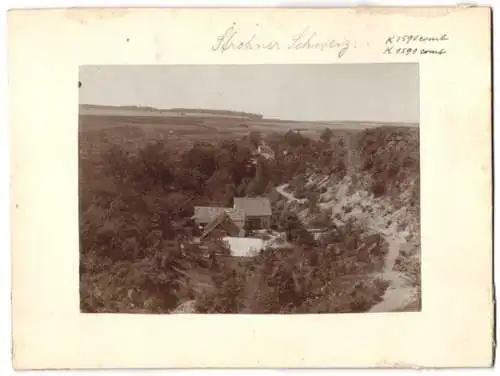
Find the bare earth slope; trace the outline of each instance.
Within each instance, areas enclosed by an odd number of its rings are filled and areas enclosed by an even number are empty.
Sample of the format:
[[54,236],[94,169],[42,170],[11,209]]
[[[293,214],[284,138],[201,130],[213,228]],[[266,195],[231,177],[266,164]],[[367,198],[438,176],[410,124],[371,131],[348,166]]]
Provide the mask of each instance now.
[[[320,210],[329,214],[337,224],[341,225],[353,220],[384,237],[389,246],[388,252],[380,276],[390,283],[382,302],[372,307],[370,312],[383,312],[403,310],[420,310],[420,236],[418,188],[419,177],[418,154],[418,129],[400,129],[396,131],[386,128],[385,129],[364,131],[373,133],[368,137],[361,135],[361,140],[344,140],[344,144],[348,144],[349,148],[346,158],[348,166],[346,175],[342,178],[334,174],[325,174],[312,167],[306,172],[304,190],[321,192],[317,204]],[[306,226],[312,220],[307,198],[296,198],[288,184],[282,184],[275,189],[293,207]],[[387,186],[381,195],[378,190],[381,182]],[[386,171],[395,171],[392,175],[385,175]]]

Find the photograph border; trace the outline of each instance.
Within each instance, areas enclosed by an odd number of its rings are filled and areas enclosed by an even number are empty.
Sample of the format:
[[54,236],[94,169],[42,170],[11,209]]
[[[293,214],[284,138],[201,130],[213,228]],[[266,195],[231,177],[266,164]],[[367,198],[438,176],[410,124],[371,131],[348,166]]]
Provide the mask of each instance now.
[[[261,367],[472,367],[492,365],[493,325],[491,186],[491,71],[490,31],[491,11],[488,7],[454,8],[265,9],[75,10],[21,10],[8,12],[9,87],[12,149],[13,351],[15,369],[108,368]],[[422,280],[422,312],[327,315],[152,315],[80,314],[78,302],[78,177],[77,170],[78,66],[88,64],[166,64],[309,63],[357,62],[419,61],[421,74],[420,105]],[[318,35],[351,39],[354,47],[340,57],[338,50],[233,50],[222,53],[210,49],[222,31],[234,22],[247,35],[257,28],[263,37],[287,40],[305,25],[313,25]],[[447,34],[447,40],[411,40],[415,49],[434,48],[437,42],[446,53],[411,56],[389,56],[383,52],[388,37],[396,35],[440,36]]]

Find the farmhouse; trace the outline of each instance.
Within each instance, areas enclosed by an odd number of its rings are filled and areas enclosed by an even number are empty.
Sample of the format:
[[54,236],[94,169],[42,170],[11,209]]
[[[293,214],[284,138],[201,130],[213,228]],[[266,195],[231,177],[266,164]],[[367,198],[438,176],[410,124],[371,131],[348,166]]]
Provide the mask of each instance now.
[[[248,229],[252,230],[266,228],[270,227],[272,211],[269,199],[264,197],[255,197],[253,198],[245,197],[234,198],[234,203],[233,208],[202,206],[195,206],[193,218],[198,226],[205,232],[210,232],[218,228],[224,228],[226,232],[232,236],[245,236],[245,230]],[[234,226],[238,228],[237,232]]]
[[271,206],[269,199],[264,197],[240,197],[238,198],[234,198],[234,209],[243,212],[245,215],[245,227],[252,230],[256,229],[269,228],[271,223],[271,217],[272,213]]
[[196,224],[202,231],[199,241],[205,243],[217,240],[224,239],[227,243],[232,256],[241,257],[247,257],[251,254],[258,253],[263,247],[263,239],[245,237],[247,230],[267,229],[270,226],[272,213],[269,199],[264,197],[256,197],[252,198],[244,197],[234,198],[234,203],[233,208],[202,206],[195,206],[193,218]]

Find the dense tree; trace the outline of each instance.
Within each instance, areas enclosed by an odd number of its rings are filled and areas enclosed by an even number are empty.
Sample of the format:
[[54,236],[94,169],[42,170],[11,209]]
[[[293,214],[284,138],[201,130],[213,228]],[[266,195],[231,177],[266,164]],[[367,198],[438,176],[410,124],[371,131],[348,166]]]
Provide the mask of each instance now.
[[333,136],[333,131],[329,128],[325,128],[321,134],[320,137],[321,140],[328,143],[330,142],[334,135]]
[[255,131],[251,131],[249,135],[249,140],[252,146],[255,148],[260,144],[263,139],[263,137],[262,133]]

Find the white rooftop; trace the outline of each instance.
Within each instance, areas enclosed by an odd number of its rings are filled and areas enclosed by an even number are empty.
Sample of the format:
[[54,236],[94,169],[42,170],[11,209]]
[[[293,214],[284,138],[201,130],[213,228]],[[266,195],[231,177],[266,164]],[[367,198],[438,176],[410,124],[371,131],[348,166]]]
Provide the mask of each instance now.
[[231,237],[224,237],[223,239],[228,245],[232,256],[237,257],[249,257],[256,256],[260,250],[264,249],[264,240],[257,238]]

